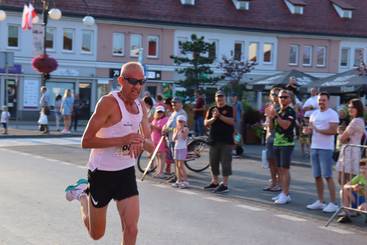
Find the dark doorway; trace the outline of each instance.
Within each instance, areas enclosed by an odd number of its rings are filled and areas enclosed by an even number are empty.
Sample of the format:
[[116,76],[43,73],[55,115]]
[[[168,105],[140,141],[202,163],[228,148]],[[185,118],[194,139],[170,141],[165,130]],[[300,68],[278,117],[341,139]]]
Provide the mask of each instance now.
[[79,119],[83,120],[87,120],[90,118],[91,110],[90,112],[91,98],[91,84],[89,83],[80,83],[79,85],[79,89],[80,107],[80,112]]

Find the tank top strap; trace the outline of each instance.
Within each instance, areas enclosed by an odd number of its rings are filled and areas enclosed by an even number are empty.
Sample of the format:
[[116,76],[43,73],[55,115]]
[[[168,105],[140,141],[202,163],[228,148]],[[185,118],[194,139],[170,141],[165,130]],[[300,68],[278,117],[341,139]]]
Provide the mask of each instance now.
[[123,102],[120,98],[118,94],[120,92],[116,91],[113,91],[112,94],[115,99],[117,102],[119,106],[122,117],[121,120],[122,121],[124,116],[127,117],[125,116],[129,115]]

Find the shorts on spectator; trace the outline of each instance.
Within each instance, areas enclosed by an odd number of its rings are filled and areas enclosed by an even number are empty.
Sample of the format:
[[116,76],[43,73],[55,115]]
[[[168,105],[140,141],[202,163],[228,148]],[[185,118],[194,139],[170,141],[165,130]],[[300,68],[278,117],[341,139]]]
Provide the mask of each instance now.
[[362,203],[366,202],[365,197],[363,195],[359,195],[355,192],[353,190],[352,194],[354,198],[355,201],[351,203],[351,207],[355,209],[357,209],[359,205],[364,204]]
[[174,152],[174,160],[186,160],[187,156],[187,149],[175,149]]
[[333,177],[332,176],[332,167],[334,163],[332,156],[333,156],[333,150],[319,149],[311,149],[311,160],[313,176],[316,178],[321,176],[325,178]]
[[278,166],[276,167],[289,169],[290,167],[291,162],[291,158],[294,146],[274,146],[274,154],[276,159],[277,165]]

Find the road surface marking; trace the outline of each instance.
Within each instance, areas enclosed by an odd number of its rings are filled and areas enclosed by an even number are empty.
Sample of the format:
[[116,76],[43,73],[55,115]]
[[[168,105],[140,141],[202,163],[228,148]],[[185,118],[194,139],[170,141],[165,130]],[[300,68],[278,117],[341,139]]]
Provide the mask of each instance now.
[[154,184],[152,185],[160,188],[166,189],[171,188],[169,186],[161,184]]
[[347,230],[346,230],[330,226],[326,227],[324,226],[320,226],[321,229],[332,231],[340,234],[353,234],[355,233]]
[[177,191],[184,194],[193,195],[198,195],[198,194],[192,191],[186,190],[184,190],[181,189]]
[[227,202],[229,201],[222,198],[214,197],[204,197],[204,199],[209,200],[215,201],[218,202]]
[[277,217],[292,221],[300,222],[304,222],[308,220],[301,218],[299,218],[294,216],[282,214],[277,214],[279,215],[274,215]]
[[251,206],[247,205],[240,204],[235,206],[237,206],[237,207],[250,210],[253,211],[265,211],[264,209]]

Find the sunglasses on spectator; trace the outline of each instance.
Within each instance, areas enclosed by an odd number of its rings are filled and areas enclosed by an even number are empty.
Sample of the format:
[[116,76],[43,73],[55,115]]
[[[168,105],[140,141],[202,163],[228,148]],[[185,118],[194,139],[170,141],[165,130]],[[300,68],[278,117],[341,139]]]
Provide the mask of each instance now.
[[180,121],[177,122],[181,123],[185,123],[185,121],[178,120]]
[[281,96],[278,98],[282,99],[286,99],[290,97],[288,96]]
[[271,96],[277,97],[278,95],[279,94],[273,93],[272,92]]
[[146,79],[140,79],[130,78],[123,76],[123,77],[129,84],[134,85],[141,84],[139,85],[144,85],[144,84],[146,81]]

